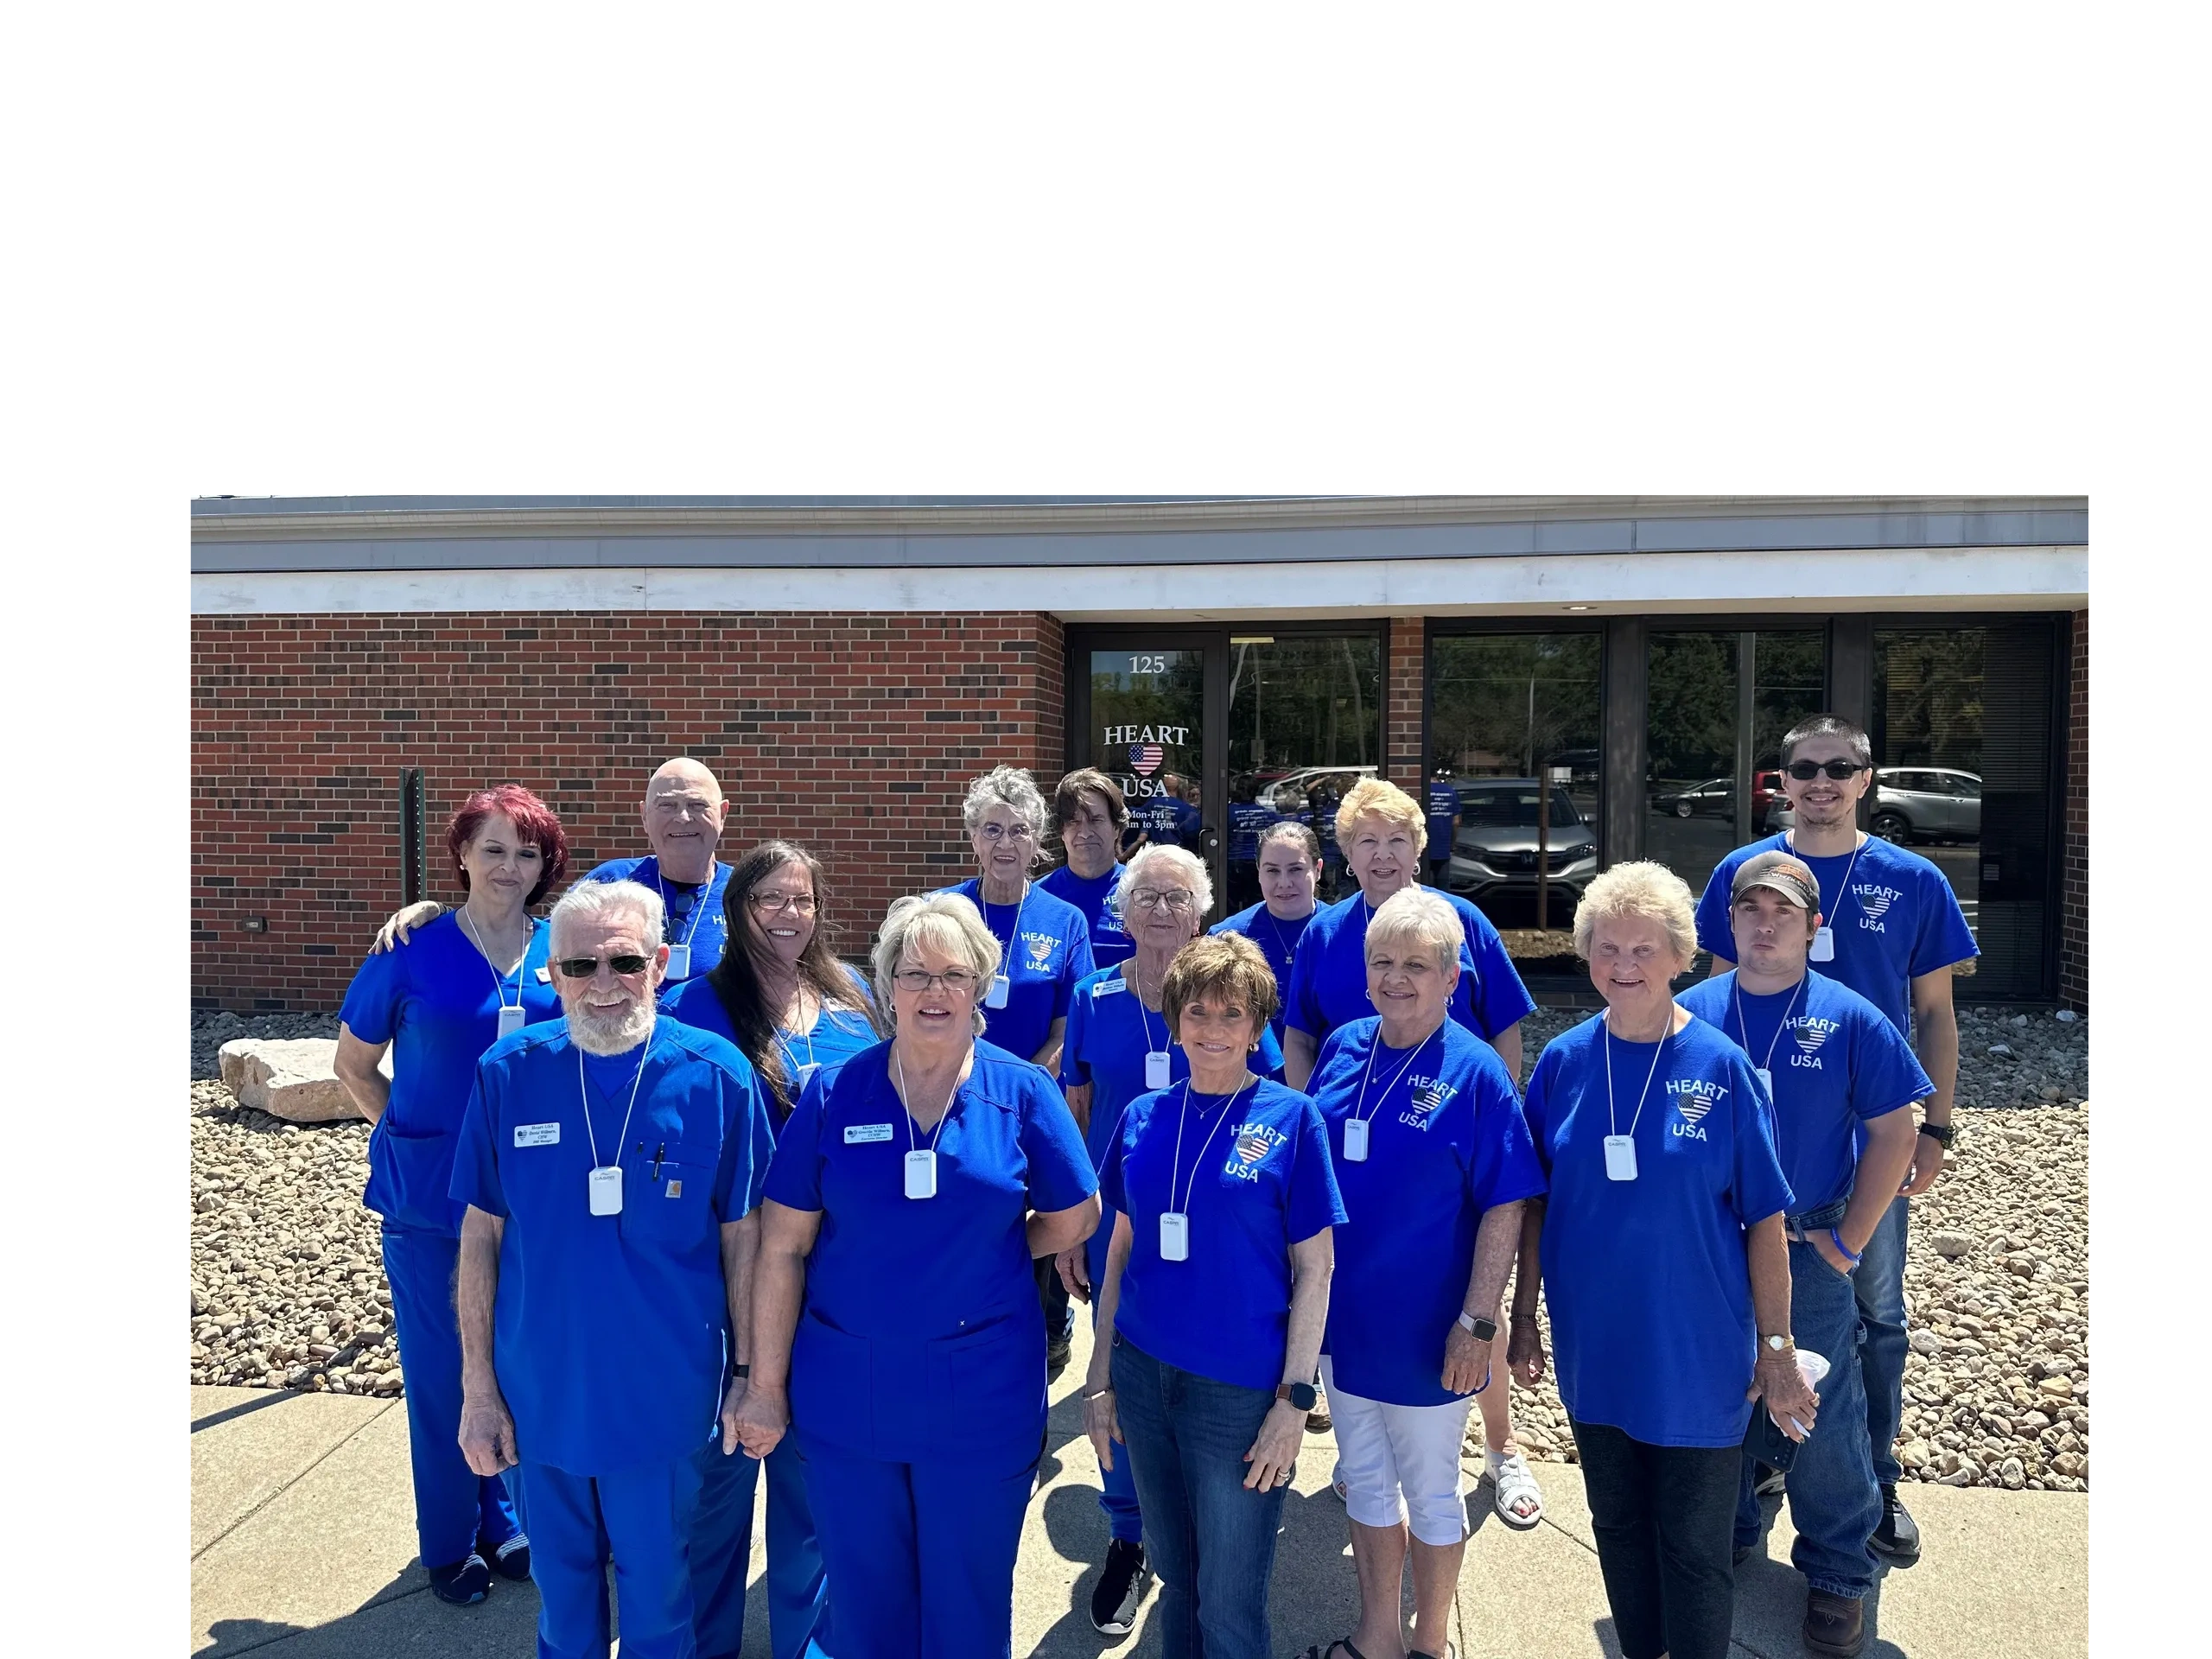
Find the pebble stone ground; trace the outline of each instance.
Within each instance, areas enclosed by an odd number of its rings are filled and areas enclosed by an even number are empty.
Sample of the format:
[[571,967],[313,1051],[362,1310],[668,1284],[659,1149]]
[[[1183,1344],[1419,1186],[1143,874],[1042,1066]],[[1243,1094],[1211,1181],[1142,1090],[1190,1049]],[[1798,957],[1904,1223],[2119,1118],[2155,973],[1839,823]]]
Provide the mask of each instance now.
[[[2086,1491],[2088,1472],[2088,1020],[1968,1009],[1961,1014],[1960,1145],[1952,1167],[1931,1193],[1915,1202],[1906,1271],[1912,1335],[1900,1456],[1910,1479],[2031,1490]],[[232,1037],[335,1035],[335,1016],[201,1014],[192,1023],[192,1382],[389,1395],[404,1389],[373,1216],[360,1206],[369,1129],[359,1122],[299,1128],[241,1107],[217,1079],[216,1051]],[[1549,1380],[1515,1394],[1516,1429],[1532,1461],[1574,1459],[1564,1412]],[[1529,1064],[1544,1042],[1586,1014],[1546,1008],[1525,1029]]]

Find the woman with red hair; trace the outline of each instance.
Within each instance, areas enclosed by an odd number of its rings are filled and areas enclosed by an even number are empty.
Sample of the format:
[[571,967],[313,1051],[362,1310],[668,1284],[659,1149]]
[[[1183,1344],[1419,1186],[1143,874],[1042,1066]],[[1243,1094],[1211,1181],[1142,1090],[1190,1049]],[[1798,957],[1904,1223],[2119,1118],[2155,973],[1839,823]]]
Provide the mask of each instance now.
[[[568,842],[556,815],[528,789],[508,783],[473,793],[451,818],[446,844],[466,902],[415,929],[408,941],[365,958],[342,1004],[336,1071],[372,1130],[365,1205],[382,1217],[382,1249],[404,1372],[419,1548],[435,1595],[457,1605],[483,1600],[494,1569],[512,1580],[529,1577],[529,1547],[502,1479],[472,1473],[459,1448],[462,1357],[451,1294],[463,1207],[448,1196],[458,1132],[482,1054],[524,1025],[560,1016],[547,970],[550,932],[529,913],[566,871]],[[389,1078],[380,1066],[388,1048],[393,1059]]]

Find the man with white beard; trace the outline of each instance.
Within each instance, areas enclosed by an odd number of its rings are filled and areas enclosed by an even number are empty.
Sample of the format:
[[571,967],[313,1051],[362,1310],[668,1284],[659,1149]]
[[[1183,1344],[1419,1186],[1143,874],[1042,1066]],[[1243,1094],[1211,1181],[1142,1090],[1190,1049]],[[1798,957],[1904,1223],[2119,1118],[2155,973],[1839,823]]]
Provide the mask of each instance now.
[[613,1559],[626,1659],[690,1659],[694,1651],[687,1542],[702,1477],[697,1454],[721,1418],[724,1450],[736,1444],[730,1423],[746,1389],[750,1278],[772,1132],[751,1064],[722,1038],[655,1015],[654,991],[669,960],[658,893],[632,881],[576,884],[550,914],[550,956],[565,1019],[524,1027],[484,1055],[461,1132],[451,1193],[465,1204],[456,1291],[463,1356],[461,1449],[478,1474],[508,1471],[533,1541],[541,1656],[604,1655],[610,1635],[604,1568]]

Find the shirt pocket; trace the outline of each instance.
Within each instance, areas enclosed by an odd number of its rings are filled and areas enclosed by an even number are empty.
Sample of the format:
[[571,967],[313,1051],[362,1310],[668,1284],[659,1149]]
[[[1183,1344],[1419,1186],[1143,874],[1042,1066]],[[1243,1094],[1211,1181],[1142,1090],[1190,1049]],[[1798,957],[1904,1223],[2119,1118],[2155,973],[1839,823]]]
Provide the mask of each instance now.
[[624,1201],[620,1224],[624,1238],[664,1247],[689,1246],[710,1237],[714,1230],[709,1203],[715,1166],[701,1159],[702,1150],[677,1146],[669,1148],[659,1158],[637,1154],[624,1165]]

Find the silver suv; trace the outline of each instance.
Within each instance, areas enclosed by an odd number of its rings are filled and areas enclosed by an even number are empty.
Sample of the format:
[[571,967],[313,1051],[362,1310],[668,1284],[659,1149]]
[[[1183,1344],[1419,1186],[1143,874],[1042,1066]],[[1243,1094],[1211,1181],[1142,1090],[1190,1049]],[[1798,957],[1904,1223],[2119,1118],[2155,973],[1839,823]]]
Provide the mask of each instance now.
[[[1873,835],[1898,845],[1915,841],[1979,841],[1981,831],[1981,779],[1977,774],[1955,768],[1931,766],[1894,766],[1876,769],[1869,828]],[[1767,814],[1764,827],[1769,834],[1793,830],[1795,822],[1787,798],[1777,793]]]

